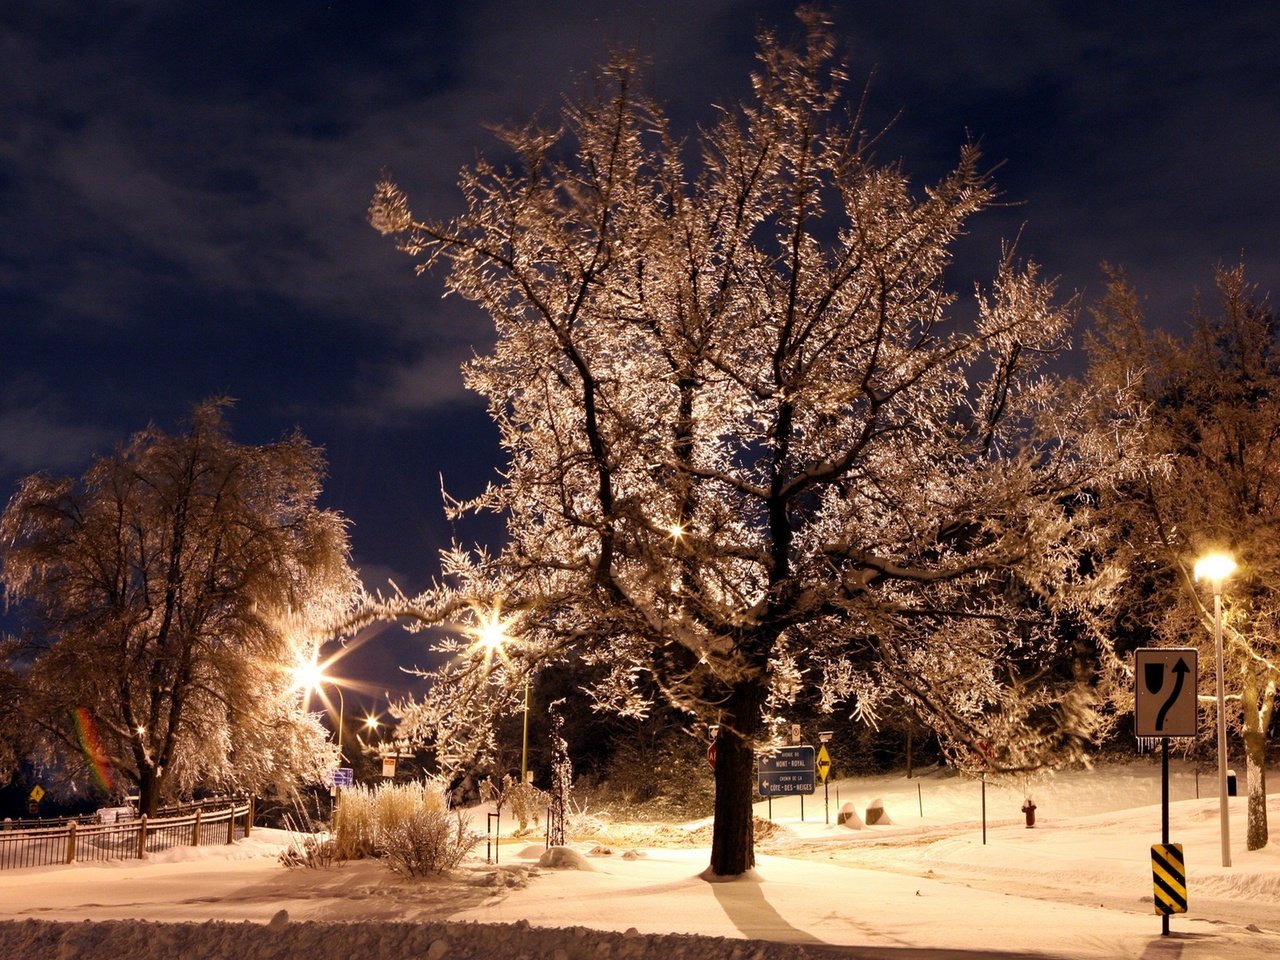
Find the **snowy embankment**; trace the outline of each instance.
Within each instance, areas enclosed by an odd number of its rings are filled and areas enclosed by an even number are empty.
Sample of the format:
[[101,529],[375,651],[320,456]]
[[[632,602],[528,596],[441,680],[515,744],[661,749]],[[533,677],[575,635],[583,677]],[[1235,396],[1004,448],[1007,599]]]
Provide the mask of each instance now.
[[[601,820],[599,835],[545,860],[543,845],[504,837],[498,864],[485,863],[484,848],[450,878],[420,883],[399,879],[373,860],[313,870],[283,868],[276,857],[288,835],[264,830],[233,846],[168,851],[146,860],[0,871],[0,956],[8,960],[107,960],[182,957],[186,960],[446,958],[780,960],[803,957],[892,958],[976,957],[1170,958],[1216,960],[1270,957],[1280,951],[1280,843],[1252,853],[1244,850],[1245,799],[1231,800],[1233,867],[1221,867],[1213,777],[1202,774],[1198,800],[1193,770],[1175,765],[1170,839],[1185,844],[1191,913],[1172,918],[1173,938],[1161,939],[1151,897],[1150,844],[1159,840],[1159,766],[1144,761],[1067,774],[1034,784],[987,785],[987,843],[982,838],[982,784],[939,770],[921,776],[847,780],[806,800],[803,820],[797,797],[773,802],[776,833],[761,844],[756,874],[735,883],[709,884],[698,878],[708,859],[703,832],[678,823],[644,827]],[[836,825],[836,791],[859,812],[880,799],[891,823],[853,829]],[[1027,830],[1020,809],[1029,790],[1037,805],[1037,826]]]
[[525,922],[513,924],[380,922],[376,924],[293,922],[283,919],[264,924],[249,922],[158,923],[126,920],[68,923],[31,920],[0,923],[0,952],[8,960],[140,960],[146,958],[221,958],[244,960],[351,958],[358,960],[495,960],[502,958],[548,958],[552,960],[629,960],[791,960],[832,955],[829,950],[814,951],[786,943],[749,942],[707,937],[602,932],[585,928],[549,929],[534,927]]

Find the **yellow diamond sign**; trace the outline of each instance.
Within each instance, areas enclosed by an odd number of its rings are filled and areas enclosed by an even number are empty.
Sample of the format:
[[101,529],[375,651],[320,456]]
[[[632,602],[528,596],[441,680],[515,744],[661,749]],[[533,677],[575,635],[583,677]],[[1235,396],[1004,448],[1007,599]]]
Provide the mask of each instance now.
[[39,803],[38,802],[42,799],[45,794],[45,792],[41,786],[37,783],[29,793],[29,800]]
[[817,772],[821,780],[825,783],[828,777],[831,766],[831,759],[825,745],[820,747],[816,760],[816,766]]

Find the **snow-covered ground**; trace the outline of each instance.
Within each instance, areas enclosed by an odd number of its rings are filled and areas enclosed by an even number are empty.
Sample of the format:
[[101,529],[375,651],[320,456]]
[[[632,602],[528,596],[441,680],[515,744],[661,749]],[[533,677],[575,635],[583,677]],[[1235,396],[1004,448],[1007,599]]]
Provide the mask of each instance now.
[[[318,870],[284,869],[276,857],[289,835],[265,829],[232,846],[169,851],[146,860],[0,871],[0,957],[22,960],[190,958],[342,960],[496,958],[626,958],[774,960],[804,956],[909,959],[970,957],[1173,958],[1263,958],[1280,954],[1280,837],[1262,852],[1244,850],[1245,798],[1231,800],[1232,868],[1221,867],[1216,784],[1210,773],[1196,781],[1189,767],[1173,765],[1170,840],[1184,844],[1191,912],[1171,919],[1172,936],[1164,938],[1152,904],[1150,845],[1160,840],[1159,764],[1139,762],[1068,773],[1032,785],[987,785],[987,843],[982,840],[980,783],[943,771],[831,783],[828,826],[822,791],[806,799],[803,822],[798,797],[773,801],[777,835],[760,844],[756,875],[729,884],[701,881],[708,851],[695,832],[679,847],[645,843],[646,830],[607,822],[596,841],[575,844],[565,867],[539,866],[544,844],[504,838],[497,865],[485,863],[485,847],[451,879],[416,883],[399,879],[376,862],[355,862]],[[856,829],[837,826],[837,795],[862,815],[879,798],[893,823]],[[1035,829],[1023,824],[1024,788],[1037,803]]]

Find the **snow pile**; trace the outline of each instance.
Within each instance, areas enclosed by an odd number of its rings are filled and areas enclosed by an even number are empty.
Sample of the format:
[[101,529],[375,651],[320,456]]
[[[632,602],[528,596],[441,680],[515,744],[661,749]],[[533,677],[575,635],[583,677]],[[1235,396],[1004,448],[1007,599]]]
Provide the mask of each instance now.
[[641,935],[633,928],[619,934],[582,928],[542,929],[523,922],[512,924],[382,922],[377,924],[290,922],[286,919],[265,925],[246,922],[167,923],[119,921],[65,923],[30,920],[0,923],[0,942],[5,960],[170,960],[175,957],[262,960],[301,958],[308,960],[419,960],[491,960],[522,957],[561,960],[796,960],[825,955],[797,945],[685,935]]

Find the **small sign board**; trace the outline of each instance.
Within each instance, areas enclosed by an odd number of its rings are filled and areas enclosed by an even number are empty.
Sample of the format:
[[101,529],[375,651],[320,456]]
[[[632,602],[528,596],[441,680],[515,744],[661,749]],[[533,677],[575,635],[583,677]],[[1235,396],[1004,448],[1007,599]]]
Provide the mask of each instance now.
[[1197,736],[1197,708],[1198,654],[1194,648],[1141,648],[1135,651],[1135,736],[1152,737],[1188,738]]
[[45,795],[45,791],[40,784],[36,784],[29,793],[29,800],[38,804]]
[[394,756],[384,756],[382,759],[382,776],[388,778],[393,778],[396,773],[396,762],[397,758]]
[[827,781],[831,767],[831,760],[825,744],[819,748],[816,761],[817,774],[824,783]]
[[340,767],[334,768],[331,772],[331,785],[335,787],[349,787],[354,785],[353,768],[346,768]]
[[1151,846],[1155,913],[1165,915],[1187,912],[1188,904],[1185,863],[1182,844],[1158,844]]
[[780,747],[774,754],[759,756],[757,761],[758,773],[758,791],[763,796],[813,794],[815,790],[815,752],[811,745]]

